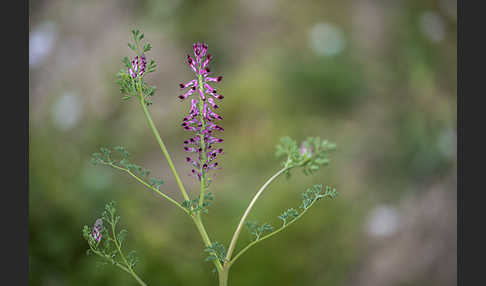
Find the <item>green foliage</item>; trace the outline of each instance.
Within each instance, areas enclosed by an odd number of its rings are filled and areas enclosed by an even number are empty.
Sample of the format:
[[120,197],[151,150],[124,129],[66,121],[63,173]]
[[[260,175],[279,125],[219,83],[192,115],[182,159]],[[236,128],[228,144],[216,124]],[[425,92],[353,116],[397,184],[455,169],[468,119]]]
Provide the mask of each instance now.
[[302,202],[300,206],[299,207],[304,210],[306,209],[316,201],[321,199],[325,197],[334,198],[337,196],[337,192],[335,188],[332,188],[326,185],[326,189],[324,193],[322,193],[322,185],[313,185],[315,186],[309,188],[304,192],[302,194]]
[[282,137],[280,143],[276,147],[276,157],[284,157],[285,159],[282,163],[283,166],[287,168],[286,173],[290,177],[290,169],[297,167],[302,167],[305,174],[308,175],[312,174],[320,169],[321,167],[329,164],[328,153],[336,149],[336,145],[326,140],[322,140],[318,137],[309,137],[301,143],[301,147],[299,148],[296,141],[288,137]]
[[326,186],[325,192],[324,195],[326,197],[330,197],[328,198],[335,199],[333,198],[337,197],[338,193],[336,189],[329,186]]
[[255,221],[247,221],[245,224],[251,235],[253,235],[255,241],[260,239],[265,233],[270,232],[274,230],[274,227],[269,224],[265,223],[264,223],[260,225]]
[[[146,74],[154,72],[157,66],[154,60],[150,60],[147,65],[144,73],[140,76],[132,78],[128,72],[131,67],[131,62],[129,57],[125,57],[121,60],[125,68],[121,70],[116,74],[117,82],[120,86],[120,91],[123,95],[122,100],[128,100],[133,97],[137,97],[142,100],[147,105],[152,105],[152,96],[154,95],[156,88],[155,86],[148,86],[144,80]],[[146,52],[150,51],[152,47],[150,43],[145,43],[141,48],[141,42],[144,37],[144,34],[138,30],[132,30],[133,43],[128,43],[128,47],[134,51],[139,56],[145,55]]]
[[277,217],[283,221],[283,225],[281,226],[285,226],[288,222],[294,221],[293,220],[298,217],[299,214],[298,211],[293,208],[289,208],[289,209],[285,211],[279,216]]
[[[116,215],[115,201],[105,204],[105,209],[102,213],[101,220],[97,220],[92,229],[86,225],[83,227],[82,232],[83,238],[88,242],[89,248],[87,252],[88,256],[93,254],[98,256],[102,259],[100,265],[110,263],[119,267],[124,265],[128,269],[133,270],[138,260],[133,250],[124,259],[122,248],[126,239],[128,232],[125,228],[118,232],[115,231],[121,217]],[[95,231],[98,221],[103,222],[101,224],[101,236],[99,240],[96,239]]]
[[196,214],[200,212],[203,213],[207,214],[208,213],[208,209],[206,208],[211,205],[214,198],[211,192],[209,192],[204,195],[204,197],[202,205],[199,205],[200,197],[200,196],[192,200],[184,200],[181,204],[181,206],[188,210],[190,215],[191,214]]
[[214,242],[213,242],[211,246],[204,248],[204,251],[208,253],[209,254],[205,259],[205,261],[209,261],[218,260],[222,263],[224,263],[226,257],[227,251],[224,245],[216,241]]
[[337,197],[337,192],[335,188],[327,186],[324,193],[322,193],[322,185],[314,185],[302,193],[302,202],[300,208],[303,210],[300,214],[295,208],[290,208],[283,212],[278,218],[282,220],[282,226],[277,230],[275,232],[273,226],[265,223],[260,225],[255,221],[247,221],[245,225],[249,231],[254,237],[253,241],[256,242],[262,238],[265,233],[269,233],[264,237],[270,236],[280,231],[285,228],[290,224],[301,217],[306,211],[316,201],[326,197],[333,198]]
[[146,43],[145,45],[144,43],[143,50],[144,53],[150,51],[152,47],[150,43]]
[[92,163],[95,165],[105,165],[110,166],[114,168],[119,169],[130,172],[146,183],[155,188],[160,190],[160,186],[164,183],[163,180],[155,178],[150,176],[151,172],[150,170],[137,165],[130,162],[129,159],[130,153],[122,146],[115,146],[112,150],[117,151],[118,155],[118,159],[115,159],[112,157],[113,151],[107,148],[103,147],[99,148],[101,152],[92,154]]

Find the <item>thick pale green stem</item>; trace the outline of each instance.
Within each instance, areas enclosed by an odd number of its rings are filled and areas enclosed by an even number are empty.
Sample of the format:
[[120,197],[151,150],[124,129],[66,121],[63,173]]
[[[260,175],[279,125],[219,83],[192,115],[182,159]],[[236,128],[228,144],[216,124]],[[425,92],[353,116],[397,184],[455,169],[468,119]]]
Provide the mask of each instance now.
[[232,252],[234,251],[238,238],[245,222],[253,206],[259,197],[269,184],[274,180],[281,174],[287,170],[288,170],[288,167],[284,167],[271,177],[260,189],[253,198],[252,200],[245,211],[235,231],[233,236],[227,253],[226,260],[224,264],[225,267],[231,259]]
[[218,272],[219,286],[227,286],[228,284],[228,276],[229,268],[222,269],[224,270]]
[[148,110],[145,103],[142,95],[140,95],[140,103],[143,109],[144,113],[157,141],[158,142],[163,153],[176,180],[180,190],[185,200],[190,200],[188,195],[177,172],[170,156],[152,120]]

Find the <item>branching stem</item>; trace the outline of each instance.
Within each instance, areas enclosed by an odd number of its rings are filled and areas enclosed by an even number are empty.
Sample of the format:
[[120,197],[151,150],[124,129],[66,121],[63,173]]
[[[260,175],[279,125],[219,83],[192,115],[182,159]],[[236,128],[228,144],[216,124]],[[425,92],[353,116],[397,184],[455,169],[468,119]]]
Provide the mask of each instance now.
[[189,200],[189,197],[176,170],[171,158],[161,138],[159,133],[152,120],[149,112],[146,106],[143,96],[143,95],[140,91],[140,103],[143,109],[144,113],[157,141],[158,142],[163,153],[175,178],[179,188],[185,200]]
[[[156,127],[152,120],[149,112],[147,108],[139,85],[140,99],[140,103],[143,109],[144,113],[158,143],[165,157],[176,180],[180,190],[185,200],[190,200],[179,176],[176,170],[169,154],[164,144]],[[199,214],[195,215],[190,215],[197,228],[201,236],[206,247],[211,246],[211,241],[206,231]],[[222,264],[217,260],[215,260],[214,263],[218,271],[222,271]],[[178,206],[183,209],[188,214],[190,213],[179,204],[180,203],[175,202]],[[174,202],[172,199],[169,201]],[[143,185],[148,185],[147,183]]]
[[113,236],[113,240],[122,259],[125,264],[128,271],[139,284],[143,286],[146,286],[146,284],[134,271],[126,259],[121,249],[121,245],[118,241],[116,234],[113,213],[111,213],[111,221],[112,219],[111,226]]
[[250,243],[244,248],[238,252],[232,260],[228,262],[227,266],[228,268],[244,253],[250,248],[256,244],[266,239],[271,237],[280,232],[292,224],[305,214],[307,211],[317,200],[315,200],[305,209],[296,217],[291,221],[287,223],[285,223],[278,229],[258,239],[253,241]]
[[232,252],[233,252],[237,242],[238,238],[246,220],[253,206],[259,197],[272,181],[274,180],[280,175],[284,172],[289,169],[287,166],[280,170],[269,179],[260,189],[253,198],[244,213],[235,231],[233,236],[227,253],[226,260],[224,264],[225,267],[231,259]]
[[137,180],[139,182],[148,188],[152,190],[166,199],[178,207],[186,213],[189,214],[189,211],[183,207],[176,201],[169,196],[161,192],[161,191],[147,183],[132,172],[128,169],[112,164],[109,164],[109,166],[113,167],[122,171],[126,172],[131,176]]

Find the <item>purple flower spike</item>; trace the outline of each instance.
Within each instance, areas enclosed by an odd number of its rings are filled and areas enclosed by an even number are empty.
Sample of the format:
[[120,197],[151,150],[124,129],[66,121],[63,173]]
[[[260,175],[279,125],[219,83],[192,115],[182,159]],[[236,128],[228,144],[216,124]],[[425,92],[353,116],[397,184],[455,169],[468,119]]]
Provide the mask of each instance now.
[[94,226],[93,226],[91,234],[94,239],[98,242],[101,240],[101,233],[103,229],[103,223],[101,218],[100,218],[96,220]]
[[143,55],[139,58],[137,55],[131,62],[131,67],[128,71],[131,77],[134,78],[141,77],[144,73],[146,69],[146,59],[145,55]]
[[214,57],[208,53],[208,45],[201,43],[193,43],[193,56],[186,54],[186,61],[190,68],[195,74],[196,78],[185,83],[179,83],[181,89],[188,89],[186,92],[178,96],[182,101],[195,94],[192,98],[190,110],[188,115],[184,117],[181,125],[186,130],[196,133],[193,137],[184,141],[184,150],[193,154],[193,158],[187,156],[186,161],[192,166],[191,174],[200,180],[203,179],[210,170],[220,169],[219,164],[215,162],[216,156],[223,154],[223,148],[215,149],[214,144],[223,142],[223,138],[217,138],[212,135],[216,131],[225,131],[222,127],[214,123],[215,120],[223,120],[222,116],[214,112],[219,106],[214,99],[222,100],[223,96],[217,93],[210,83],[216,83],[222,80],[223,76],[209,77],[210,71],[209,65]]

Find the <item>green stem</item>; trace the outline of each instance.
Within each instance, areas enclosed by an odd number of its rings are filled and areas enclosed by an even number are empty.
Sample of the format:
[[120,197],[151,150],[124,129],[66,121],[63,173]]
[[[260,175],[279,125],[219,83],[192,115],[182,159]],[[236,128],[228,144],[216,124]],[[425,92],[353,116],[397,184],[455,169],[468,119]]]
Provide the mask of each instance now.
[[141,179],[128,169],[121,167],[118,166],[113,164],[108,164],[111,166],[115,168],[126,172],[131,176],[137,180],[139,182],[148,188],[152,190],[160,195],[181,209],[186,213],[188,214],[189,212],[176,201],[167,195],[163,193],[159,190],[150,185],[143,180]]
[[226,268],[219,272],[218,271],[219,286],[227,286],[228,284],[228,276],[229,268]]
[[[88,242],[88,244],[92,252],[99,256],[108,260],[110,260],[110,258],[99,251],[95,250]],[[115,265],[128,273],[130,273],[129,269],[124,266],[118,262],[115,261]]]
[[228,262],[227,266],[228,268],[244,253],[250,248],[256,244],[262,241],[275,235],[283,230],[292,224],[305,214],[307,211],[317,200],[315,200],[305,209],[296,217],[291,221],[290,222],[283,225],[278,229],[269,234],[266,235],[250,243],[244,248],[236,254],[234,258],[230,261]]
[[143,109],[144,113],[157,141],[158,142],[163,153],[176,180],[180,190],[185,200],[190,200],[179,176],[177,172],[170,156],[152,120],[143,98],[143,94],[140,94],[140,103]]
[[[153,122],[146,106],[140,86],[138,86],[138,90],[140,93],[140,103],[143,109],[145,115],[149,124],[164,155],[167,160],[171,170],[176,180],[180,190],[185,200],[190,200],[179,176],[176,170],[169,154]],[[206,231],[199,214],[196,216],[191,216],[201,236],[206,247],[211,246],[211,241]],[[215,260],[214,263],[219,273],[223,268],[219,260]],[[203,193],[200,197],[203,198]]]
[[[202,150],[201,155],[201,170],[200,168],[201,176],[201,188],[200,193],[199,206],[202,207],[204,200],[205,188],[206,174],[204,170],[203,166],[206,161],[206,148],[204,140],[204,133],[203,135],[202,132],[199,133],[200,137],[200,145]],[[201,130],[205,130],[205,122],[203,117],[203,113],[204,103],[200,100],[199,107],[199,119],[202,125]],[[204,92],[203,88],[202,79],[202,75],[198,74],[198,82],[199,90],[202,94]],[[199,70],[201,67],[199,63],[199,65]]]
[[[203,240],[205,246],[208,247],[212,245],[211,241],[206,231],[201,219],[200,214],[196,215],[198,216],[192,216],[193,221],[195,224],[197,228],[200,233]],[[213,260],[213,262],[218,271],[218,273],[222,271],[224,269],[223,268],[219,260]]]
[[271,177],[260,189],[253,198],[252,200],[245,211],[235,231],[233,236],[227,253],[226,260],[224,264],[226,266],[229,260],[230,262],[231,260],[231,256],[234,249],[243,226],[253,206],[259,197],[262,193],[272,181],[276,179],[278,176],[290,168],[284,167]]
[[113,240],[122,259],[125,264],[128,271],[132,276],[140,285],[145,286],[146,286],[146,284],[134,271],[126,259],[121,250],[121,246],[118,241],[116,236],[115,225],[114,220],[113,213],[111,213],[111,221],[112,219],[111,225],[113,237]]

